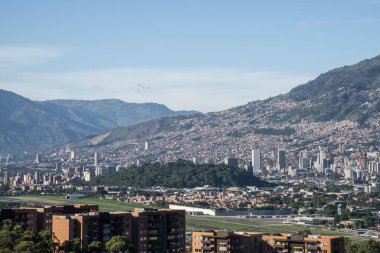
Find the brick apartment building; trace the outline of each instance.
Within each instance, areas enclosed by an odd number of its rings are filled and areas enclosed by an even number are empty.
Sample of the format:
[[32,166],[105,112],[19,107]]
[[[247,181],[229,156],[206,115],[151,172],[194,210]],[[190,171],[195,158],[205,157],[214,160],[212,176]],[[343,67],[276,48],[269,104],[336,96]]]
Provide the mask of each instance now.
[[84,204],[76,204],[72,205],[65,205],[51,206],[47,206],[39,208],[21,208],[24,209],[35,209],[37,212],[38,217],[37,222],[37,230],[51,230],[52,228],[52,215],[65,215],[82,213],[95,212],[99,210],[99,209],[98,205]]
[[261,241],[262,233],[247,232],[243,232],[239,233],[235,232],[218,230],[210,230],[212,231],[198,232],[192,232],[192,253],[261,253]]
[[0,226],[4,220],[12,220],[13,224],[15,225],[19,225],[21,226],[23,230],[32,230],[33,232],[37,232],[38,230],[37,222],[38,218],[38,214],[36,210],[34,209],[0,209]]
[[149,208],[137,209],[132,213],[133,217],[133,232],[134,230],[132,241],[135,248],[135,252],[141,253],[142,252],[159,253],[163,252],[170,253],[180,253],[185,252],[185,210],[172,210],[170,209],[160,210]]
[[290,235],[282,234],[277,235],[263,235],[262,238],[263,245],[262,248],[262,253],[283,252],[308,253],[344,253],[344,241],[343,237],[331,236],[316,236],[312,235],[305,237],[302,235],[296,234]]
[[185,252],[185,211],[181,210],[161,210],[149,208],[143,209],[136,209],[132,212],[117,212],[113,213],[103,212],[94,212],[71,215],[52,215],[52,231],[54,235],[53,239],[61,245],[66,241],[70,241],[76,238],[80,239],[82,246],[87,245],[94,241],[107,242],[112,236],[119,235],[124,236],[132,242],[134,252],[143,253],[181,253]]
[[70,215],[52,215],[52,224],[53,240],[58,243],[61,244],[67,241],[71,241],[75,238],[80,239],[82,246],[90,244],[93,241],[105,242],[111,239],[112,236],[117,235],[124,236],[131,241],[132,231],[132,216],[130,212],[90,212],[90,213]]

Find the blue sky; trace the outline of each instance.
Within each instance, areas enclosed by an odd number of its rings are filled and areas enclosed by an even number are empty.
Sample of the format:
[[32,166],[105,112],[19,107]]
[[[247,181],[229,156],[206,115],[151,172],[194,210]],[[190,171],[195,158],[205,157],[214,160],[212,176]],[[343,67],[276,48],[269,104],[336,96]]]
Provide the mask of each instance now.
[[130,1],[42,1],[38,0],[30,1],[0,1],[0,88],[10,90],[35,100],[62,98],[87,99],[117,98],[130,102],[154,102],[166,104],[173,109],[196,109],[204,112],[220,110],[286,92],[297,85],[305,82],[332,68],[351,64],[380,54],[380,0],[342,1],[281,0],[275,1],[172,0]]

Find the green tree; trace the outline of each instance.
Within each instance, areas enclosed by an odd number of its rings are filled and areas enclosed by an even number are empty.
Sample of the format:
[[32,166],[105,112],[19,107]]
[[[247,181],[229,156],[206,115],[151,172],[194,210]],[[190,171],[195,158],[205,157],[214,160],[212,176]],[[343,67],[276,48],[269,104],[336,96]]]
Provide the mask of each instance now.
[[105,243],[105,246],[107,250],[111,253],[127,253],[131,252],[132,248],[132,246],[128,239],[122,236],[113,236],[109,241]]
[[367,240],[360,243],[358,252],[361,253],[379,253],[380,251],[380,242],[372,239],[368,240]]
[[103,243],[99,241],[92,241],[87,247],[87,251],[90,253],[97,253],[101,252],[101,251],[103,247]]
[[71,241],[64,241],[60,247],[60,249],[66,253],[80,253],[82,252],[81,247],[80,240],[77,238],[75,238]]

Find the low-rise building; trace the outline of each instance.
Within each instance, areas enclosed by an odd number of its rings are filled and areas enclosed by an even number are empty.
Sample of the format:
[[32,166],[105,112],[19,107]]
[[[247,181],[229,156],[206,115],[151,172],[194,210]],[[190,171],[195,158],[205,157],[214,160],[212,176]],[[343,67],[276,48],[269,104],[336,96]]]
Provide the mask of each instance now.
[[344,238],[336,236],[326,236],[314,235],[304,236],[301,234],[294,234],[290,235],[284,234],[279,234],[275,235],[263,235],[262,240],[262,253],[283,252],[288,252],[311,253],[344,253]]
[[261,241],[262,233],[248,232],[234,232],[219,230],[210,230],[212,231],[194,232],[192,234],[192,253],[257,253],[261,252]]

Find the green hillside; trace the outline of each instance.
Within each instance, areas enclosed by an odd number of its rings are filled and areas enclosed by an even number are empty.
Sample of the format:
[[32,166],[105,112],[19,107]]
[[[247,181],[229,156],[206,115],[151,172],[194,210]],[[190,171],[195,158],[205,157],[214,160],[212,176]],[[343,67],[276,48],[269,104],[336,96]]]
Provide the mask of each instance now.
[[144,187],[158,186],[180,188],[190,188],[199,186],[210,185],[215,187],[244,186],[264,186],[269,184],[242,169],[237,169],[229,168],[225,165],[203,164],[193,164],[192,162],[181,160],[178,161],[165,164],[161,163],[147,164],[140,166],[134,166],[120,172],[111,173],[104,176],[96,176],[91,182],[95,185],[110,185]]

